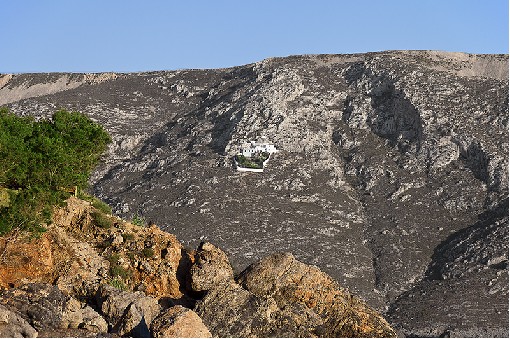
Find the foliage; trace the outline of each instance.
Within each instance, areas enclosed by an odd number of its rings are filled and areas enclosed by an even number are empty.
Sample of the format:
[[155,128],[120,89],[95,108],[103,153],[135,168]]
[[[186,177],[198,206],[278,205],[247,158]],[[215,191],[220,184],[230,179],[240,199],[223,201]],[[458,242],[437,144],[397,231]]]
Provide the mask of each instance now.
[[108,204],[101,200],[81,190],[77,190],[77,197],[80,199],[90,202],[94,208],[106,214],[112,214],[112,209]]
[[120,257],[118,254],[113,254],[108,257],[108,261],[110,262],[110,267],[109,272],[111,277],[115,278],[119,278],[123,280],[125,280],[132,277],[132,272],[129,270],[123,268],[119,263]]
[[133,233],[123,233],[122,236],[124,241],[130,241],[134,240],[135,237]]
[[108,281],[109,285],[110,285],[120,290],[124,291],[128,290],[128,289],[125,283],[120,279],[116,277],[116,278],[111,279]]
[[107,204],[101,200],[97,198],[94,197],[92,202],[92,206],[105,214],[112,214],[112,208]]
[[[17,228],[39,233],[44,231],[42,224],[50,221],[53,206],[62,204],[70,194],[86,187],[90,173],[97,164],[111,139],[102,127],[82,114],[63,110],[55,112],[51,120],[36,121],[31,117],[20,117],[11,113],[5,108],[0,108],[0,187],[2,194],[2,205],[0,205],[0,235]],[[5,192],[9,193],[9,198],[5,199]]]
[[107,215],[102,212],[98,211],[95,211],[91,213],[95,225],[102,228],[107,229],[111,228],[113,226],[113,222]]
[[131,223],[134,225],[142,227],[145,227],[147,224],[144,218],[137,214],[135,214],[132,219]]
[[154,256],[154,250],[151,248],[144,248],[142,251],[142,255],[146,258],[150,258]]
[[240,167],[258,169],[263,169],[263,162],[269,158],[269,153],[265,152],[261,152],[259,153],[254,155],[248,158],[241,154],[236,155],[235,158],[236,162],[238,163]]

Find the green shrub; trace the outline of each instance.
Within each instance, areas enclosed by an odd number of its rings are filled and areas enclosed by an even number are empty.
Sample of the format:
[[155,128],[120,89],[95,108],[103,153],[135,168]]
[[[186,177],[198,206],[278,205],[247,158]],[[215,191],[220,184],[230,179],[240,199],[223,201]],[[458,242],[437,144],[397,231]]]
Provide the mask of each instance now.
[[112,208],[107,204],[101,200],[94,197],[93,196],[92,205],[93,207],[97,209],[106,214],[112,214]]
[[133,238],[135,238],[133,233],[126,233],[122,234],[122,236],[125,242],[126,241],[131,241],[135,239]]
[[95,225],[101,228],[108,229],[112,227],[113,223],[112,219],[102,212],[96,211],[95,211],[91,213]]
[[[51,120],[36,121],[31,117],[19,117],[11,113],[5,108],[0,108],[0,188],[2,193],[0,209],[0,235],[8,232],[15,228],[40,233],[44,231],[42,224],[49,221],[53,207],[60,204],[73,193],[87,187],[87,182],[91,171],[97,164],[111,139],[102,127],[89,119],[83,114],[61,110],[54,113]],[[10,195],[5,198],[5,191]]]
[[134,225],[142,227],[145,227],[147,224],[144,218],[140,216],[137,214],[134,215],[136,216],[133,216],[131,223]]
[[142,255],[146,258],[150,258],[154,256],[154,250],[151,248],[144,248],[142,251]]
[[125,280],[131,277],[133,273],[129,270],[123,268],[119,263],[120,256],[117,254],[113,254],[108,257],[108,261],[110,262],[110,268],[109,272],[111,277],[115,278],[119,278],[123,280]]
[[108,279],[108,284],[120,290],[125,291],[128,289],[126,285],[123,281],[118,278],[114,278],[109,280]]
[[254,154],[251,158],[247,158],[243,155],[239,154],[235,156],[235,159],[237,163],[238,163],[240,167],[258,169],[262,169],[263,167],[263,162],[269,158],[269,153],[265,152],[260,152],[262,153]]

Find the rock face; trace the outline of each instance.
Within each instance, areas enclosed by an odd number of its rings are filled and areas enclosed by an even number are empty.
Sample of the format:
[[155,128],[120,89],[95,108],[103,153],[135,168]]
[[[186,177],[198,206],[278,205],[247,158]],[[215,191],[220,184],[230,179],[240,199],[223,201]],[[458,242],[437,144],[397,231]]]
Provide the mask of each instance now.
[[[205,265],[203,260],[196,260],[191,269],[192,286],[198,286],[197,291],[207,291],[205,297],[197,303],[195,310],[214,336],[221,337],[385,337],[395,336],[395,332],[381,316],[358,299],[339,287],[330,277],[314,267],[306,265],[298,261],[289,253],[275,254],[251,266],[241,274],[237,284],[231,274],[232,270],[225,254],[210,243],[204,243],[198,248],[196,256],[200,258],[208,258]],[[209,284],[196,284],[193,277],[199,277],[198,282],[213,281]]]
[[29,323],[18,314],[10,310],[4,306],[0,304],[0,337],[4,338],[13,337],[33,338],[37,337],[38,333]]
[[[86,333],[107,333],[108,326],[105,320],[89,306],[81,303],[77,300],[61,292],[57,287],[47,284],[30,283],[20,288],[13,288],[0,295],[0,302],[2,309],[10,311],[9,321],[7,321],[8,327],[12,331],[11,321],[16,320],[20,325],[14,327],[19,334],[23,336],[30,336],[34,337],[38,335],[42,337],[59,336],[59,331],[70,330],[73,334]],[[12,314],[17,316],[15,319]]]
[[[417,301],[413,289],[445,282],[467,269],[466,280],[450,280],[470,307],[457,310],[458,320],[450,318],[437,289],[431,287],[426,306],[433,309],[451,333],[508,331],[508,322],[489,323],[482,319],[494,309],[493,303],[478,303],[479,285],[467,281],[485,281],[487,272],[508,276],[505,237],[488,237],[480,241],[474,234],[484,234],[482,229],[467,237],[465,250],[454,236],[491,217],[508,198],[508,55],[479,55],[426,51],[394,51],[351,55],[317,55],[274,58],[245,66],[214,70],[189,70],[124,74],[23,74],[1,77],[0,104],[7,104],[14,113],[48,116],[58,108],[82,111],[105,126],[114,138],[104,165],[93,174],[93,193],[110,203],[117,214],[129,219],[139,214],[176,236],[186,246],[195,247],[206,239],[227,252],[235,272],[275,252],[292,252],[298,260],[318,267],[379,311],[412,308]],[[262,174],[236,172],[231,161],[241,143],[265,135],[278,149]],[[388,311],[407,333],[427,333],[431,326],[408,319],[405,312]],[[507,294],[494,289],[495,300],[505,300]],[[191,258],[182,257],[182,264],[190,265]],[[141,265],[151,272],[152,262]],[[467,314],[479,314],[479,321]],[[178,286],[169,281],[160,285]],[[501,314],[509,313],[506,305]]]
[[[195,251],[186,251],[172,235],[163,232],[155,226],[134,225],[105,214],[98,225],[95,219],[100,211],[89,202],[70,197],[65,207],[56,208],[54,222],[40,239],[29,239],[28,235],[16,232],[0,238],[3,247],[0,251],[9,264],[0,266],[4,272],[21,272],[25,274],[8,274],[0,277],[0,336],[45,337],[201,337],[222,336],[247,337],[290,336],[294,337],[329,336],[394,336],[395,332],[379,314],[336,285],[331,278],[317,269],[296,261],[292,255],[285,253],[283,262],[272,257],[246,270],[237,283],[227,254],[211,243],[203,242]],[[296,288],[296,295],[275,293],[274,282],[292,271],[294,281],[276,285],[282,290]],[[32,249],[37,253],[48,253],[47,264],[37,269],[40,259],[32,254]],[[325,297],[334,302],[318,308],[309,301]],[[267,278],[268,287],[263,280],[254,278],[254,273]],[[311,273],[312,280],[303,279]],[[111,224],[103,221],[111,217]],[[322,283],[324,291],[317,289]]]
[[151,333],[152,337],[159,338],[208,338],[212,337],[211,334],[198,315],[193,311],[178,305],[168,309],[167,311],[163,313],[151,323]]

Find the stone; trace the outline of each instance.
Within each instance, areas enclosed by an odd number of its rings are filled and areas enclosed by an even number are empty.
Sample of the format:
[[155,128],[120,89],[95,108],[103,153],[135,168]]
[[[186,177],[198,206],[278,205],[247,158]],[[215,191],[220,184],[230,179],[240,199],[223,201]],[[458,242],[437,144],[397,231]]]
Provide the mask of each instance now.
[[108,328],[106,321],[95,311],[89,306],[81,303],[72,297],[67,295],[58,289],[58,287],[47,284],[39,283],[30,283],[16,288],[12,288],[0,294],[0,304],[12,311],[16,312],[41,334],[43,335],[54,331],[72,329],[85,329],[89,332],[98,334],[107,332]]
[[98,290],[96,296],[96,301],[103,315],[111,326],[112,332],[121,336],[128,335],[132,336],[145,337],[149,336],[149,327],[151,322],[159,313],[161,308],[158,303],[157,299],[147,296],[142,292],[138,291],[136,292],[122,291],[108,285],[101,285]]
[[344,289],[340,288],[337,282],[317,268],[297,261],[291,253],[278,253],[267,257],[247,268],[239,277],[240,284],[249,291],[258,296],[271,297],[277,302],[280,308],[290,307],[299,304],[313,311],[322,318],[324,328],[320,336],[335,337],[394,337],[396,333],[381,315]]
[[2,305],[0,305],[0,338],[11,338],[16,337],[31,338],[35,338],[38,336],[38,332],[21,316]]
[[193,311],[178,305],[169,308],[158,316],[151,324],[150,330],[152,337],[159,338],[208,338],[213,337],[198,315]]
[[233,271],[227,256],[221,249],[208,242],[203,242],[198,248],[195,254],[194,262],[190,270],[190,275],[191,289],[196,292],[203,292],[234,280]]

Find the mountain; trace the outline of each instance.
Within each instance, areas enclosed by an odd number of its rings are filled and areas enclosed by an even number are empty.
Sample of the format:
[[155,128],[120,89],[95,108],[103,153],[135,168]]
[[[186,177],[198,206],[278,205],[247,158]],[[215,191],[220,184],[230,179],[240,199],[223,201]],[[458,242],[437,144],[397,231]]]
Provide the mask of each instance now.
[[[117,214],[128,219],[141,216],[176,236],[186,246],[195,247],[202,241],[209,241],[224,249],[236,271],[275,252],[291,252],[300,261],[317,266],[376,309],[384,312],[403,335],[432,335],[497,336],[508,331],[508,55],[481,55],[428,51],[390,51],[347,55],[310,55],[268,59],[254,64],[224,69],[165,71],[122,74],[114,73],[87,74],[65,73],[3,75],[0,79],[0,105],[7,105],[14,113],[48,117],[58,108],[81,111],[105,126],[114,140],[102,166],[92,175],[91,192],[108,202]],[[263,173],[237,172],[233,160],[243,143],[264,136],[280,151],[271,155]],[[418,321],[425,314],[430,321]]]

